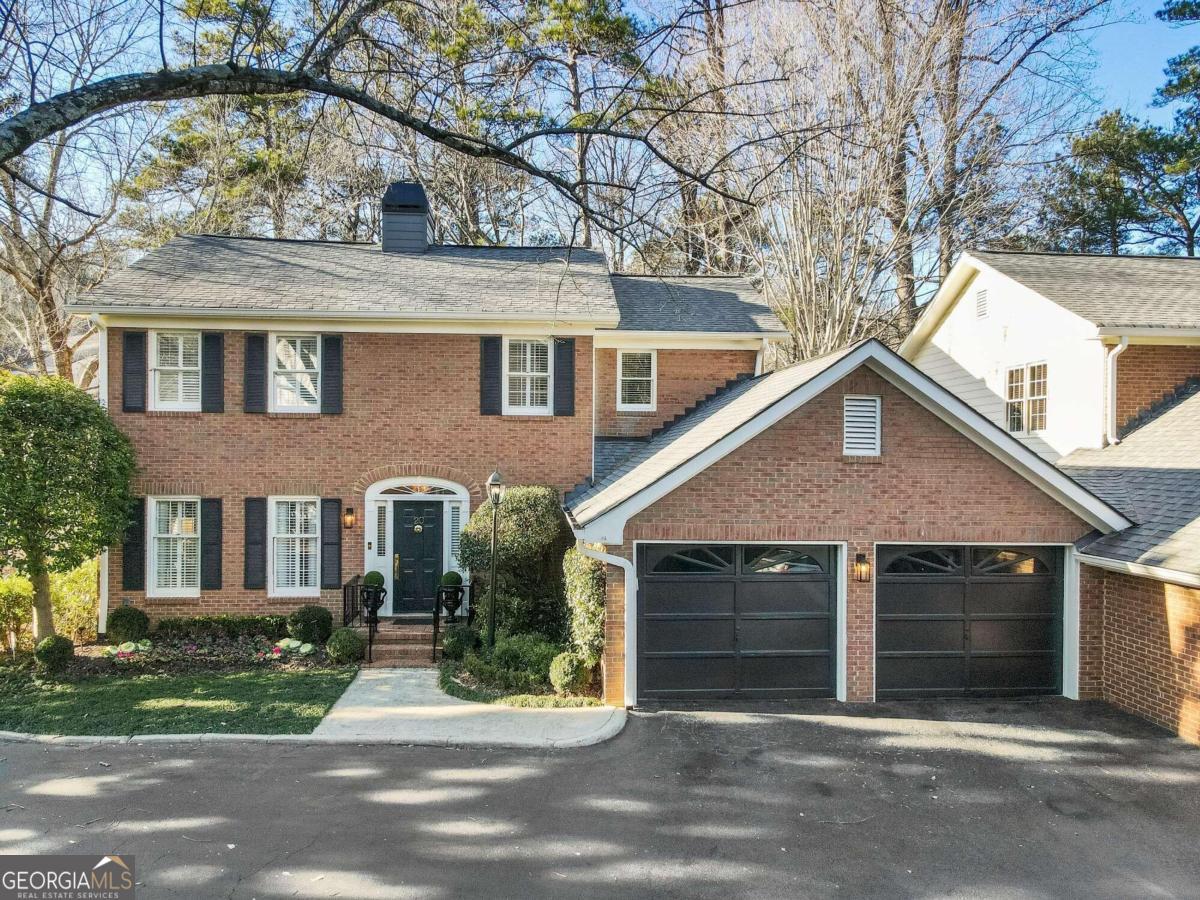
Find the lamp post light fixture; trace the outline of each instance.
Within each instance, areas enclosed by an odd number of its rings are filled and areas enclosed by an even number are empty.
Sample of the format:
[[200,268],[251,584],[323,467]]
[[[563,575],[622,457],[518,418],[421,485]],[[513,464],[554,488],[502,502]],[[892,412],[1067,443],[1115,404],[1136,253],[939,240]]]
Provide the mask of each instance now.
[[854,581],[861,583],[869,583],[871,579],[871,565],[865,553],[858,553],[855,557],[853,567]]
[[490,651],[495,646],[496,611],[498,522],[499,507],[505,492],[505,487],[501,473],[497,469],[489,477],[486,483],[487,492],[492,506],[492,525],[490,551],[490,586],[487,645]]

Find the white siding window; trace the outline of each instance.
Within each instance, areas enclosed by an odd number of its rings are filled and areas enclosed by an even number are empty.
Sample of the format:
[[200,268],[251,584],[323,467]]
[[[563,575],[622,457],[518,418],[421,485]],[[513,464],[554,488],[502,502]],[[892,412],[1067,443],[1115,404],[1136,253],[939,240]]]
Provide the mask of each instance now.
[[153,336],[151,408],[155,410],[172,411],[200,411],[201,403],[200,335],[196,332],[155,332]]
[[1006,423],[1009,433],[1032,433],[1047,430],[1047,418],[1048,365],[1044,362],[1008,369],[1006,375]]
[[320,412],[320,339],[318,335],[272,335],[271,412]]
[[844,424],[843,443],[843,454],[851,456],[879,456],[881,452],[881,398],[877,396],[846,395],[843,399]]
[[618,355],[617,411],[653,412],[656,407],[656,351],[628,351],[620,350]]
[[975,303],[975,308],[976,318],[981,319],[986,318],[989,313],[989,308],[988,291],[985,289],[981,289],[976,292]]
[[148,595],[154,597],[198,597],[200,592],[200,527],[198,498],[152,498],[148,525],[149,535],[149,564]]
[[318,596],[319,592],[319,504],[318,498],[272,498],[270,515],[271,523],[271,595],[282,597]]
[[551,360],[552,352],[550,339],[505,339],[505,371],[504,414],[549,415],[552,411],[551,407],[552,387]]

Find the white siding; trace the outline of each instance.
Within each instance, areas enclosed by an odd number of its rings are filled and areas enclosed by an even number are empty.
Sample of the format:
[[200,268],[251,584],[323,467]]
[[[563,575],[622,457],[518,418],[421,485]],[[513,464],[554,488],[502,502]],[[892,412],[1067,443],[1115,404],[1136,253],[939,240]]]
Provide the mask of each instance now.
[[[985,270],[968,283],[947,315],[912,361],[917,367],[1000,426],[1004,427],[1005,374],[1009,368],[1042,361],[1048,364],[1047,430],[1033,435],[1017,435],[1025,444],[1052,462],[1079,447],[1095,448],[1103,445],[1103,348],[1095,336],[1095,326],[998,273]],[[988,312],[984,318],[977,317],[975,298],[979,290],[987,290]]]

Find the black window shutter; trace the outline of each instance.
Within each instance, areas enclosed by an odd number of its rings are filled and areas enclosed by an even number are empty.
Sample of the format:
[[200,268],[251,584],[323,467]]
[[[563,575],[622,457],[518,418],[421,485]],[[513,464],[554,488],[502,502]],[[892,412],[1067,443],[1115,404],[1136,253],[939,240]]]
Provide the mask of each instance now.
[[555,416],[575,416],[575,338],[555,338],[553,342],[554,346],[554,357],[553,412]]
[[338,334],[327,334],[322,336],[320,386],[321,414],[341,414],[343,410],[343,336]]
[[123,372],[122,409],[127,412],[144,412],[146,408],[147,382],[147,333],[143,331],[124,331],[123,336],[123,347],[122,368]]
[[341,500],[326,498],[321,500],[321,519],[320,523],[321,533],[321,568],[320,583],[322,588],[337,588],[341,586]]
[[145,590],[145,581],[146,549],[145,545],[146,523],[146,499],[137,498],[130,512],[130,520],[124,538],[122,550],[122,590]]
[[201,370],[201,411],[208,413],[224,413],[224,335],[220,332],[203,332],[202,337]]
[[264,589],[266,585],[267,548],[267,498],[245,498],[244,514],[245,528],[244,559],[244,587],[248,589]]
[[267,335],[260,333],[247,333],[245,337],[244,382],[244,411],[248,413],[265,413],[267,409],[267,382],[268,378]]
[[223,519],[222,500],[218,498],[205,498],[200,501],[201,556],[200,563],[200,586],[202,590],[217,590],[222,588],[222,531]]
[[502,411],[502,377],[501,373],[502,357],[502,338],[495,336],[480,337],[480,415],[500,415]]

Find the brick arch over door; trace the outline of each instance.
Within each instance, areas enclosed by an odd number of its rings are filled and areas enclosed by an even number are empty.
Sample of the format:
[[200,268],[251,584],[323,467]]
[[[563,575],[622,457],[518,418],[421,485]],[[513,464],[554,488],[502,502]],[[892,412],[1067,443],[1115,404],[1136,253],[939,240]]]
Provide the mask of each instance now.
[[473,500],[483,501],[484,492],[479,482],[462,471],[446,466],[428,462],[405,462],[376,467],[359,476],[352,489],[356,495],[364,495],[373,484],[390,479],[408,477],[424,477],[441,479],[459,484],[467,489]]

